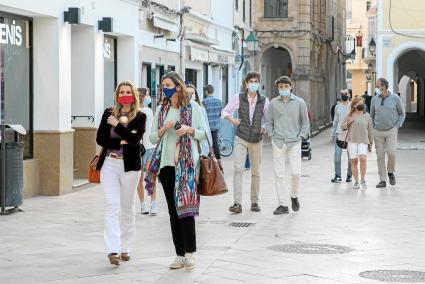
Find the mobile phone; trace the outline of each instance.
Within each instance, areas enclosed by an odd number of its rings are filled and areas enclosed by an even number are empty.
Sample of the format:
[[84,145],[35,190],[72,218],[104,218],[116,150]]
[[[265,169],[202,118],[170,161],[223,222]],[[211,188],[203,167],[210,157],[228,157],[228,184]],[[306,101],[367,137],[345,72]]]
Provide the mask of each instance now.
[[174,129],[177,130],[181,128],[182,127],[180,123],[178,122],[180,121],[176,121],[175,126],[174,124]]

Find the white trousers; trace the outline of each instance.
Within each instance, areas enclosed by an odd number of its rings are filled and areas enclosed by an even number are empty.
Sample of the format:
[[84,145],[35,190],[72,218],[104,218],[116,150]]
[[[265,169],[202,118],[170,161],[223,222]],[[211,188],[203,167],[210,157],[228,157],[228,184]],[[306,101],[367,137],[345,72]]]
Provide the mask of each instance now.
[[[290,196],[295,199],[298,195],[298,191],[300,183],[301,171],[301,142],[288,148],[285,144],[281,149],[272,142],[273,150],[273,164],[275,179],[275,184],[279,205],[285,206],[286,195],[285,184],[284,186],[285,178],[288,183],[289,177],[291,179]],[[286,164],[287,159],[290,166],[290,176],[286,169]]]
[[106,248],[108,253],[130,253],[131,244],[134,238],[135,228],[135,196],[139,179],[141,174],[141,171],[133,171],[125,172],[123,160],[111,158],[107,157],[101,169],[100,178],[101,184],[104,192],[106,204],[106,209],[104,219],[104,237]]

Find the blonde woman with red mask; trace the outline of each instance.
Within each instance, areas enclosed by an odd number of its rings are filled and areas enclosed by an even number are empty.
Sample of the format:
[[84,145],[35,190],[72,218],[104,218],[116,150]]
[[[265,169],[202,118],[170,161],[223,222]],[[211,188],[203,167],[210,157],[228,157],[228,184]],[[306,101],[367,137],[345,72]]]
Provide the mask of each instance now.
[[103,147],[97,167],[100,172],[100,179],[106,202],[106,208],[104,220],[104,238],[110,264],[119,265],[121,261],[129,261],[131,245],[134,237],[135,229],[135,201],[136,191],[141,172],[140,142],[145,131],[146,115],[139,111],[139,94],[133,83],[128,81],[123,81],[116,87],[114,98],[115,103],[114,107],[105,110],[97,133],[97,144]]

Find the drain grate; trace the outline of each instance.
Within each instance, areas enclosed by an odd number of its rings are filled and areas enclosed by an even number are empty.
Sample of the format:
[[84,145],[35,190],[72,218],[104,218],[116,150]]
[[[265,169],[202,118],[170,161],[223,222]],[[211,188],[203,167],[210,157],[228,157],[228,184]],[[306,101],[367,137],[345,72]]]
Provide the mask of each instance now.
[[210,220],[201,220],[197,222],[199,223],[197,224],[216,224],[214,225],[221,224],[225,224],[226,222],[226,221]]
[[335,245],[325,244],[319,244],[304,243],[300,244],[290,244],[271,246],[267,249],[288,253],[297,254],[342,254],[350,252],[354,250],[348,247]]
[[425,282],[425,272],[420,271],[398,270],[375,270],[371,271],[360,272],[359,276],[364,278],[386,282]]
[[255,223],[247,222],[233,222],[229,224],[229,226],[234,227],[251,227],[255,225]]

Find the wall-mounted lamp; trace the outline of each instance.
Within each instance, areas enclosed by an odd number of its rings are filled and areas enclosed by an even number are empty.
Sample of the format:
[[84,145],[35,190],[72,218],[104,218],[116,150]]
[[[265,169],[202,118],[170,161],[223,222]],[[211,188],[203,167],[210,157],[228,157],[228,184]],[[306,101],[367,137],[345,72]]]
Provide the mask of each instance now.
[[369,44],[369,51],[372,56],[374,56],[376,51],[376,44],[373,38],[372,38]]
[[76,25],[80,24],[81,16],[81,9],[79,8],[68,8],[68,11],[64,11],[64,22],[68,22],[70,24],[76,24]]
[[102,30],[104,32],[112,32],[113,30],[113,19],[110,17],[103,17],[101,21],[98,21],[98,30]]

